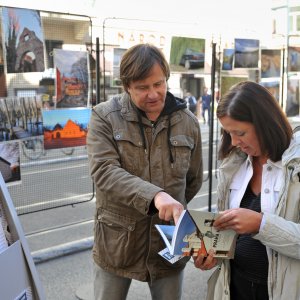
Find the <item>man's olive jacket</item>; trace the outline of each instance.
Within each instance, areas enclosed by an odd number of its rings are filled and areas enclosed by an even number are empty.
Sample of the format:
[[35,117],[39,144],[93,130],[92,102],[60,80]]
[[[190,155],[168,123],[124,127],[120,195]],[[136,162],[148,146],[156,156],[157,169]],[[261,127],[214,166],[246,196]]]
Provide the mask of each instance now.
[[183,259],[172,266],[157,253],[165,247],[164,243],[154,225],[168,223],[160,220],[153,204],[153,198],[159,191],[165,191],[185,206],[194,197],[201,187],[203,174],[202,165],[202,154],[200,129],[198,120],[186,107],[184,101],[175,97],[169,91],[166,98],[165,107],[155,124],[148,120],[143,112],[136,108],[127,93],[115,96],[111,100],[101,103],[93,108],[87,136],[87,144],[90,172],[96,188],[96,206],[93,256],[96,263],[104,269],[118,275],[144,281],[148,281],[173,274],[183,268],[187,260]]

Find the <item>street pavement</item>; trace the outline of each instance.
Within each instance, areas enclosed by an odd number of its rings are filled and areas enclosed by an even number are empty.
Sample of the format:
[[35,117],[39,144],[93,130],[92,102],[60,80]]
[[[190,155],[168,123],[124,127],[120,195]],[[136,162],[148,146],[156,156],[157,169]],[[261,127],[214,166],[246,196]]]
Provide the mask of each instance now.
[[[72,300],[76,299],[89,300],[93,299],[92,273],[93,265],[91,247],[92,242],[84,249],[83,245],[87,238],[91,237],[93,224],[91,218],[94,212],[95,201],[91,201],[87,203],[78,204],[72,207],[68,206],[40,212],[33,214],[36,216],[24,215],[20,216],[20,220],[22,224],[24,231],[29,233],[26,236],[31,253],[34,260],[41,260],[35,263],[47,300]],[[206,283],[211,271],[204,272],[195,268],[192,260],[188,262],[185,272],[183,294],[182,300],[205,299],[206,291]],[[128,294],[128,300],[151,299],[147,283],[133,281]],[[55,220],[55,228],[53,225],[49,226],[49,220]],[[66,226],[65,222],[66,218],[70,221]]]
[[[73,300],[78,299],[87,300],[91,300],[93,291],[92,282],[92,272],[93,266],[91,249],[93,241],[93,218],[95,206],[95,200],[22,215],[19,216],[32,256],[36,264],[36,266],[47,300]],[[211,271],[202,271],[195,268],[191,259],[187,265],[185,272],[183,292],[182,300],[200,300],[205,299],[206,293],[206,283]],[[133,281],[128,294],[128,300],[144,300],[151,299],[147,283]],[[209,184],[206,179],[201,189],[189,205],[190,208],[204,208],[208,203],[208,188]],[[207,179],[208,143],[208,136],[209,128],[206,124],[201,126],[203,141],[204,178]],[[213,180],[212,203],[214,206],[216,198],[216,180]],[[300,124],[300,120],[295,120]]]
[[[76,299],[91,300],[93,292],[92,273],[93,265],[91,248],[93,241],[93,218],[95,207],[95,199],[84,202],[50,209],[27,214],[20,215],[19,218],[23,228],[30,251],[35,263],[47,300],[72,300]],[[206,283],[211,271],[204,272],[195,268],[192,259],[187,265],[185,272],[183,294],[182,300],[200,300],[205,299],[206,291]],[[133,281],[128,294],[128,300],[151,299],[147,283]],[[190,208],[202,208],[207,206],[208,193],[208,181],[206,180],[203,184],[202,188],[189,205]],[[204,149],[203,156],[205,166],[207,165],[208,157],[208,139],[209,125],[202,125],[202,129],[203,145]],[[213,201],[215,201],[215,183],[214,181],[213,192]],[[207,170],[203,176],[207,178]]]

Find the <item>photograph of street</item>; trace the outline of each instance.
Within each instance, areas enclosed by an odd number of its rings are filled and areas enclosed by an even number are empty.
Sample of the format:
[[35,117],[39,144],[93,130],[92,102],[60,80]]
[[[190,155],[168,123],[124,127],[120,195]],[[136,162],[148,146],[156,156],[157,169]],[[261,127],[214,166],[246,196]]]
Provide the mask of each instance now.
[[82,107],[87,106],[88,102],[89,81],[88,60],[88,53],[85,51],[74,51],[58,49],[54,49],[54,62],[56,73],[56,107],[61,108]]

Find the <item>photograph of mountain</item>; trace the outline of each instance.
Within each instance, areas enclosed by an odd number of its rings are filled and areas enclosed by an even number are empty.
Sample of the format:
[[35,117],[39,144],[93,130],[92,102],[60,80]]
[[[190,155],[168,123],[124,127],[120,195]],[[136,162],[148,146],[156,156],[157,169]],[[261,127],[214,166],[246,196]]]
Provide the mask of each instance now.
[[235,52],[234,49],[223,49],[223,57],[222,70],[226,71],[228,70],[232,70],[233,66],[234,52]]
[[235,51],[234,68],[258,68],[259,54],[259,40],[251,39],[235,39]]

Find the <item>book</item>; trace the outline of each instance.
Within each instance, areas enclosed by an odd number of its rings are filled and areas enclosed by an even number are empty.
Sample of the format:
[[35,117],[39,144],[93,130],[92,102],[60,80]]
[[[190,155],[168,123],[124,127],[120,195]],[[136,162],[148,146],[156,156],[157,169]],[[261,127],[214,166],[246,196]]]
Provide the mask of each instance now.
[[156,224],[155,226],[166,244],[166,248],[159,252],[160,255],[170,262],[173,263],[186,256],[197,256],[200,254],[207,256],[208,251],[213,248],[216,258],[223,258],[228,259],[233,258],[237,235],[234,230],[228,230],[218,231],[213,227],[213,223],[219,214],[213,212],[209,212],[195,209],[189,209],[187,210],[183,210],[176,225],[160,225]]

